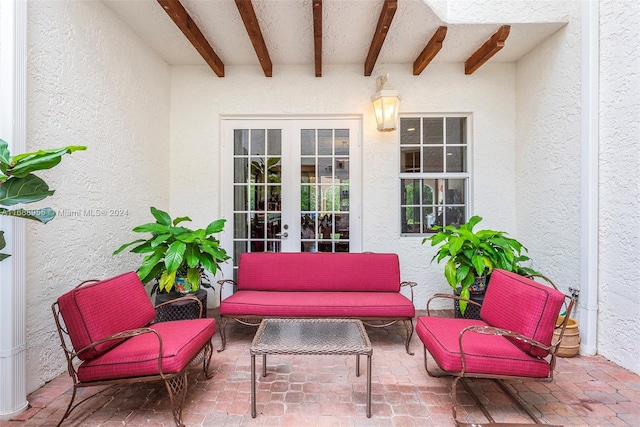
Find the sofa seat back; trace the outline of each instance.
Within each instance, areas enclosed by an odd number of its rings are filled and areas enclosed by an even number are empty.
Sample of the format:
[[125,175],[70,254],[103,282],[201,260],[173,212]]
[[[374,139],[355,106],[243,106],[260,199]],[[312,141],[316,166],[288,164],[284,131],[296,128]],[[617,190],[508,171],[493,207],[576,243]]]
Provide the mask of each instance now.
[[[155,317],[155,310],[137,274],[130,272],[98,282],[83,285],[70,291],[58,298],[59,309],[69,334],[73,347],[77,351],[92,343],[116,333],[149,325]],[[120,343],[114,340],[101,344],[78,355],[81,360],[88,360],[99,356]]]
[[[493,270],[480,313],[481,318],[490,326],[511,330],[548,346],[551,344],[556,321],[565,298],[564,294],[557,290],[516,274],[502,270]],[[516,339],[511,339],[513,343],[532,356],[545,357],[549,352]]]
[[240,254],[237,285],[239,290],[282,291],[359,291],[400,292],[400,269],[398,256],[394,254],[366,253],[276,253],[257,252]]

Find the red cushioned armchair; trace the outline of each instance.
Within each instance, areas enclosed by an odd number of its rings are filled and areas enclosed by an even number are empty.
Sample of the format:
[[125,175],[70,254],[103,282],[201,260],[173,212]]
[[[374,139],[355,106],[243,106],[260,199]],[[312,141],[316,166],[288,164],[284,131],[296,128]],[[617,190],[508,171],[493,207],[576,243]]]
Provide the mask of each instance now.
[[[538,425],[542,423],[501,380],[508,379],[532,379],[552,381],[556,360],[556,355],[569,316],[565,316],[564,324],[555,325],[561,310],[571,313],[573,299],[557,290],[516,274],[500,270],[493,270],[480,312],[481,320],[435,317],[430,315],[429,305],[436,297],[458,298],[451,295],[438,294],[427,303],[427,315],[417,318],[416,332],[424,345],[425,367],[430,376],[454,375],[452,387],[453,402],[452,406],[453,416],[458,425],[466,425],[456,419],[457,395],[455,391],[460,380],[491,423],[495,421],[466,383],[464,378],[487,378],[496,380],[501,387]],[[431,355],[441,370],[437,372],[429,369],[427,362],[427,352]],[[552,344],[553,332],[559,327],[559,341]]]
[[137,274],[132,272],[101,281],[87,281],[60,297],[52,306],[53,313],[74,386],[72,397],[59,426],[81,402],[73,406],[78,387],[149,381],[164,381],[172,403],[174,419],[178,426],[182,426],[182,407],[187,391],[187,367],[202,362],[204,374],[209,378],[208,368],[212,353],[211,339],[215,332],[215,319],[203,318],[155,323],[156,312]]

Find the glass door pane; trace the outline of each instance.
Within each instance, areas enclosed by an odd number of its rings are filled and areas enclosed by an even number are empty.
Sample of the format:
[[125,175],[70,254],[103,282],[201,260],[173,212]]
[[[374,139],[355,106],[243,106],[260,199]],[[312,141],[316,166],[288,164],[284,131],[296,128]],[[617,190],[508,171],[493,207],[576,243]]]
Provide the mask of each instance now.
[[301,252],[349,252],[350,226],[349,214],[350,176],[350,129],[300,129],[300,175],[299,182],[300,196]]

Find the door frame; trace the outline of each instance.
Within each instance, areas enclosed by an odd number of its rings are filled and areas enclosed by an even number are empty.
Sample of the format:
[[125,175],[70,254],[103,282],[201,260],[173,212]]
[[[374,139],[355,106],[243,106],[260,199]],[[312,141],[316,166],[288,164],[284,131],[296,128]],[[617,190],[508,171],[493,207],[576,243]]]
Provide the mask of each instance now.
[[[228,115],[220,117],[219,135],[220,159],[220,210],[222,217],[227,219],[225,230],[220,239],[223,247],[230,255],[234,256],[233,243],[234,238],[233,225],[233,217],[229,218],[229,213],[233,211],[233,129],[241,127],[241,123],[264,122],[264,127],[268,128],[271,123],[278,123],[277,127],[282,129],[283,153],[287,141],[299,141],[294,132],[303,127],[314,128],[339,128],[339,121],[345,122],[346,126],[353,130],[354,134],[350,136],[351,141],[350,150],[350,185],[355,191],[350,191],[350,241],[350,252],[358,252],[362,250],[362,190],[363,186],[362,165],[362,115],[332,116],[256,116]],[[283,157],[283,168],[288,167],[290,172],[283,174],[283,179],[294,177],[299,171],[300,157],[291,155],[288,160]],[[229,279],[233,278],[233,262],[231,261],[222,265],[222,271],[225,278]],[[300,226],[294,220],[288,231],[300,236]],[[294,198],[299,206],[300,196],[298,191]],[[295,253],[292,244],[286,249]],[[283,211],[283,221],[286,216]]]

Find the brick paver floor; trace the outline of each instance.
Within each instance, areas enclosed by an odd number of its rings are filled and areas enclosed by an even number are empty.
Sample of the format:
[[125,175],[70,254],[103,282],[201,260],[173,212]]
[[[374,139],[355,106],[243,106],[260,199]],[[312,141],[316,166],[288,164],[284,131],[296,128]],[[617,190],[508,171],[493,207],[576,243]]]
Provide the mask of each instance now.
[[[250,397],[250,344],[256,329],[230,322],[227,349],[220,353],[214,351],[211,367],[213,378],[208,380],[196,369],[189,374],[189,389],[183,415],[186,426],[422,426],[451,426],[451,378],[430,378],[425,371],[422,346],[419,339],[414,335],[411,346],[414,356],[406,354],[403,343],[404,330],[400,325],[381,329],[367,328],[373,346],[372,393],[372,417],[367,419],[365,411],[365,375],[355,377],[355,358],[342,356],[273,356],[268,359],[268,375],[263,379],[258,368],[257,418],[251,418]],[[559,359],[553,383],[512,381],[508,383],[545,423],[569,426],[640,426],[640,377],[600,357],[578,357]],[[174,426],[168,395],[163,384],[159,382],[81,389],[80,398],[97,394],[74,410],[62,426]],[[0,427],[55,426],[64,412],[71,396],[71,382],[66,372],[29,396],[30,408],[14,420],[0,422]],[[516,408],[495,384],[488,380],[471,380],[471,385],[498,422],[528,422],[528,418]],[[461,386],[459,418],[468,422],[482,423],[487,421]],[[215,350],[221,343],[217,333],[213,340]]]

